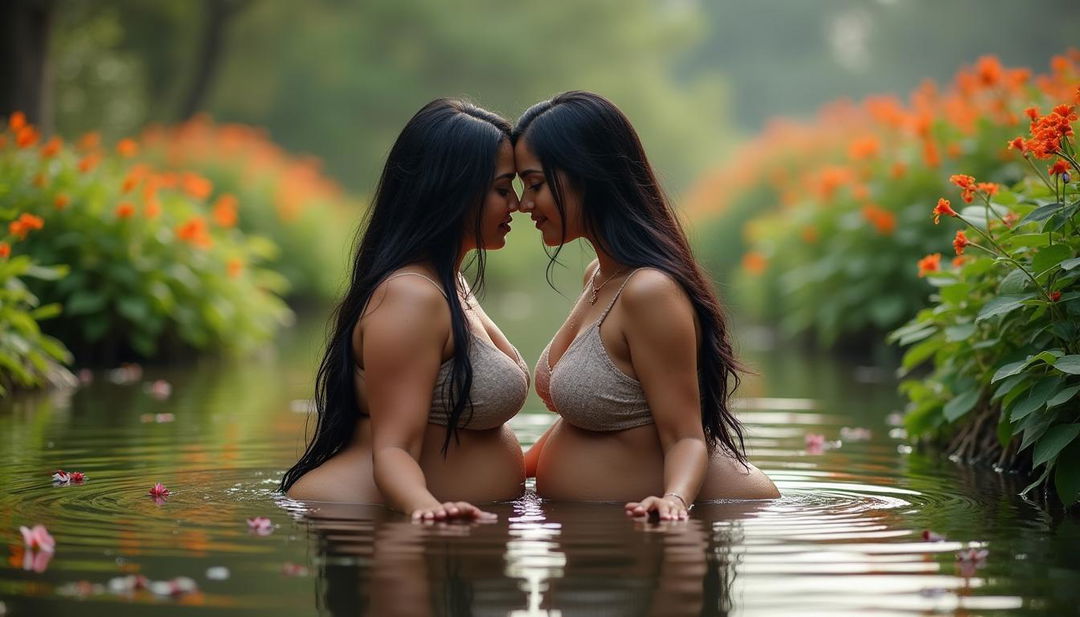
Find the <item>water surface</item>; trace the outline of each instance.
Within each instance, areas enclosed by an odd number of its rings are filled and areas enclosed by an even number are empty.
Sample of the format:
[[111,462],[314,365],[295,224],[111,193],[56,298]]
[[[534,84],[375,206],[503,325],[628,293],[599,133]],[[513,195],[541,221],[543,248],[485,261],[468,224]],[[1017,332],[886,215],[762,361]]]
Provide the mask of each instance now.
[[[741,417],[749,428],[750,458],[776,481],[784,496],[776,501],[698,505],[687,522],[655,525],[626,519],[619,505],[546,503],[533,496],[495,507],[497,523],[416,525],[380,508],[360,506],[314,507],[284,500],[273,491],[301,445],[322,323],[310,318],[284,336],[275,351],[241,362],[205,361],[194,367],[149,370],[134,384],[115,384],[102,372],[78,391],[0,402],[0,566],[0,598],[8,615],[647,615],[750,615],[1077,614],[1080,595],[1080,525],[1042,501],[1017,498],[1024,480],[911,451],[886,418],[899,407],[890,366],[865,366],[788,349],[762,349],[752,331],[741,332],[743,355],[757,371],[740,390]],[[512,297],[500,322],[529,359],[535,359],[557,316],[538,326]],[[199,590],[172,597],[139,590],[109,592],[109,580],[136,573],[156,582],[190,576]],[[553,419],[534,398],[512,424],[524,443],[533,441]],[[45,523],[57,541],[51,557],[23,549],[18,526]],[[58,468],[85,472],[89,478],[79,486],[52,486],[49,475]],[[267,536],[248,531],[247,517],[268,516],[275,526]],[[988,558],[975,564],[956,561],[959,549],[987,548]],[[172,395],[161,401],[146,389],[157,378],[172,384]],[[823,434],[829,442],[823,451],[806,451],[807,432]],[[163,482],[173,493],[159,504],[146,494],[155,482]],[[869,428],[867,440],[840,439],[845,427]],[[923,529],[942,534],[944,542],[923,541]]]

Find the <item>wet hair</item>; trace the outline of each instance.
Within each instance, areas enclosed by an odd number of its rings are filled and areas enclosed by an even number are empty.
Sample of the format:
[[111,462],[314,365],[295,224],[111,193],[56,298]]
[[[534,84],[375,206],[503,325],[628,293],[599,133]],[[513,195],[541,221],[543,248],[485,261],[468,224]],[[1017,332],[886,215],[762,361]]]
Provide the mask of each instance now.
[[[540,162],[562,219],[563,243],[566,236],[565,198],[568,187],[579,195],[583,228],[596,247],[626,267],[650,267],[665,272],[686,291],[700,323],[702,340],[698,355],[701,423],[710,451],[718,444],[741,462],[746,463],[743,428],[730,407],[730,397],[739,384],[740,366],[735,358],[723,310],[707,277],[695,259],[686,236],[666,198],[649,163],[637,133],[625,115],[610,100],[591,92],[569,91],[531,106],[517,121],[512,137],[515,144],[522,140]],[[549,269],[558,256],[558,247],[550,256]]]
[[450,376],[445,385],[451,410],[442,452],[445,457],[464,411],[472,406],[469,396],[474,374],[468,354],[471,341],[460,297],[456,263],[464,245],[467,226],[471,225],[479,246],[470,259],[475,266],[474,290],[482,288],[485,259],[482,240],[482,203],[493,181],[499,146],[510,138],[511,124],[500,116],[458,99],[437,99],[424,106],[408,121],[390,150],[371,204],[358,231],[358,244],[353,261],[348,290],[331,318],[327,346],[316,376],[315,406],[317,414],[315,429],[303,455],[283,476],[279,489],[286,492],[299,478],[343,449],[352,440],[360,414],[355,385],[356,360],[351,335],[376,287],[392,272],[415,262],[431,262],[448,297],[454,346]]

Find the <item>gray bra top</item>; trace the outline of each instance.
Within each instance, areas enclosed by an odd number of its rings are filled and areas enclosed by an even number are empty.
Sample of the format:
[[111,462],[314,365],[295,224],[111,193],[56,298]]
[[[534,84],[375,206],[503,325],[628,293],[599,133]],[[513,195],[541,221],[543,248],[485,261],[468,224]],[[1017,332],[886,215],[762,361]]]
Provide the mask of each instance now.
[[619,431],[650,424],[654,421],[639,381],[627,375],[616,366],[605,349],[600,334],[600,327],[629,280],[637,270],[633,270],[626,278],[600,317],[570,344],[553,368],[548,363],[549,343],[542,353],[535,370],[536,391],[549,409],[558,414],[573,426],[590,431]]
[[[512,359],[495,345],[480,337],[470,329],[471,339],[468,352],[473,371],[473,379],[470,392],[472,407],[466,406],[459,424],[460,428],[472,430],[486,430],[500,427],[518,413],[524,403],[529,391],[529,376],[528,367],[518,350],[514,348],[516,358]],[[441,364],[433,391],[428,423],[447,426],[451,410],[449,383],[453,357]],[[446,293],[437,282],[419,273],[405,272],[389,276],[385,280],[410,275],[422,278],[430,282],[446,297]],[[364,372],[358,365],[357,374],[362,380]]]

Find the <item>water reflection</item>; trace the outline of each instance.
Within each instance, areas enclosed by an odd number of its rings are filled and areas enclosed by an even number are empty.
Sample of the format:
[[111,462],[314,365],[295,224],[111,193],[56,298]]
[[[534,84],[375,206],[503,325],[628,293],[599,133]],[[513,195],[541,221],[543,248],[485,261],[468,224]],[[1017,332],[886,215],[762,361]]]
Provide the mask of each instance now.
[[[726,615],[733,606],[731,592],[737,558],[732,544],[741,538],[729,530],[714,530],[705,519],[654,523],[626,518],[618,504],[581,504],[543,503],[533,496],[494,508],[505,523],[414,523],[378,507],[309,504],[303,518],[312,533],[318,567],[315,604],[322,614],[337,615],[463,616],[480,615],[543,616],[608,615],[676,616],[687,615]],[[762,507],[760,503],[705,506],[710,516],[747,517]]]

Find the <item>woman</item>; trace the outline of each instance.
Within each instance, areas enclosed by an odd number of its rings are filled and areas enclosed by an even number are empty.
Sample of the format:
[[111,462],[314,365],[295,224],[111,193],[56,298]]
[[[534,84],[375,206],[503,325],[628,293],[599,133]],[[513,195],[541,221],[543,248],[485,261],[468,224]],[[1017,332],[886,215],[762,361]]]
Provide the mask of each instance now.
[[440,99],[427,104],[406,125],[388,155],[354,259],[349,289],[338,310],[316,381],[317,426],[304,454],[282,479],[281,490],[296,499],[380,503],[411,515],[413,520],[479,519],[495,517],[472,504],[517,498],[523,492],[524,470],[520,445],[506,423],[521,408],[529,388],[528,370],[520,355],[482,310],[459,272],[465,255],[475,250],[480,281],[483,273],[484,251],[502,248],[518,198],[512,186],[515,173],[508,121],[463,101]]
[[520,210],[530,213],[547,246],[557,247],[582,237],[596,250],[597,259],[587,268],[581,297],[540,358],[536,370],[536,389],[549,408],[561,416],[526,454],[527,473],[536,475],[538,494],[553,499],[627,501],[626,514],[639,517],[656,511],[662,519],[684,519],[695,499],[779,497],[773,482],[745,459],[741,426],[729,406],[729,397],[738,382],[736,365],[721,307],[691,252],[687,239],[659,187],[637,135],[626,117],[608,100],[589,92],[568,92],[533,106],[520,118],[513,132],[516,164],[524,185]]

